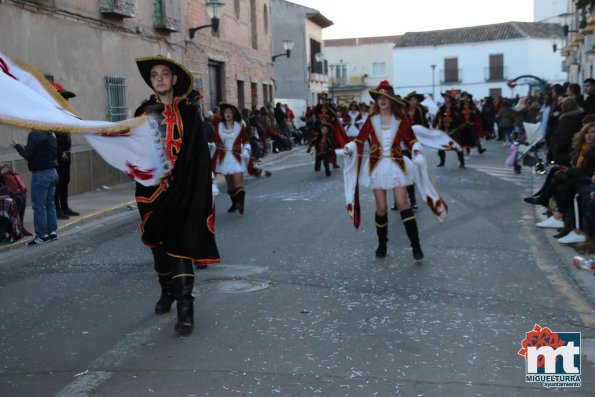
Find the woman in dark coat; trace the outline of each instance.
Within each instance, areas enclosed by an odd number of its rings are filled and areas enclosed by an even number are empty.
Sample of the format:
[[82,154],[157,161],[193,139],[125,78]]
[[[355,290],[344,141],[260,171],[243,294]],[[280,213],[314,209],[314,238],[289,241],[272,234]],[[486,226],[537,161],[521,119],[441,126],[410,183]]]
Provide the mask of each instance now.
[[570,156],[572,149],[572,141],[574,134],[581,130],[582,126],[582,119],[584,116],[584,111],[578,105],[577,101],[574,98],[568,97],[562,101],[561,108],[561,113],[556,127],[553,134],[553,160],[556,164],[570,166]]

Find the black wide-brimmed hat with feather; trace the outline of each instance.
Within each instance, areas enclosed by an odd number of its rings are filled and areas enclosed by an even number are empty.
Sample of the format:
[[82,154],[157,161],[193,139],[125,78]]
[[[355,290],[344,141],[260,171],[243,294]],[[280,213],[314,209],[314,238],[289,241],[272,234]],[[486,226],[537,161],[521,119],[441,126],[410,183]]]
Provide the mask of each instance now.
[[420,103],[425,99],[423,95],[422,94],[418,94],[416,91],[412,91],[404,98],[408,100],[409,100],[412,98],[416,98],[419,103],[420,101]]
[[142,77],[149,87],[153,88],[150,77],[152,68],[156,65],[167,65],[177,77],[174,87],[174,97],[184,97],[194,88],[194,77],[182,64],[164,56],[158,55],[156,56],[135,58],[135,61]]
[[240,122],[242,121],[242,116],[238,108],[232,104],[226,102],[223,102],[219,103],[219,105],[220,113],[223,117],[225,109],[231,109],[233,113],[233,117],[235,121]]
[[407,103],[403,99],[398,96],[394,94],[394,89],[390,83],[386,80],[382,80],[375,89],[370,89],[369,92],[370,96],[375,100],[380,96],[384,96],[398,104],[403,107],[407,107]]
[[51,84],[60,94],[63,98],[68,99],[76,97],[76,96],[77,95],[70,91],[68,91],[60,84],[55,82]]

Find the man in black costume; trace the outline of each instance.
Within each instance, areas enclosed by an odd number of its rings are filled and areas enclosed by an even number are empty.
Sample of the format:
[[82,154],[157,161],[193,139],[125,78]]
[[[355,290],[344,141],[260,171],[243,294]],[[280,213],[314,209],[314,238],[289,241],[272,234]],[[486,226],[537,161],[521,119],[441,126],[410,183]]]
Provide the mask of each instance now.
[[185,67],[171,59],[161,56],[154,56],[135,59],[141,75],[155,93],[136,110],[135,115],[149,115],[158,121],[169,172],[157,186],[136,185],[136,200],[141,217],[142,242],[151,248],[154,258],[154,265],[161,287],[161,295],[155,307],[155,313],[160,314],[169,312],[174,301],[177,301],[177,321],[174,330],[180,334],[191,334],[194,325],[193,308],[194,264],[203,265],[220,262],[214,234],[214,215],[212,203],[212,177],[210,167],[210,155],[200,114],[194,104],[195,98],[188,98],[193,86],[193,76]]

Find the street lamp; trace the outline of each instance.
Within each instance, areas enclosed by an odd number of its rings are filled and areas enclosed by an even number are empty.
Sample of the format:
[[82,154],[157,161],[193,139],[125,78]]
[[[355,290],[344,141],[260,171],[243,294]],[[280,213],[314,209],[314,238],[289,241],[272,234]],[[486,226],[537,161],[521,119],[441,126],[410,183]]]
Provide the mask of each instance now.
[[294,46],[294,41],[292,40],[283,40],[283,47],[285,51],[286,52],[278,54],[272,56],[272,62],[275,62],[276,58],[283,56],[287,56],[287,58],[290,58],[291,52]]
[[226,4],[222,1],[210,0],[206,2],[207,9],[207,13],[211,21],[211,24],[198,26],[199,27],[191,28],[189,30],[189,38],[193,40],[196,31],[206,28],[211,27],[213,32],[218,33],[219,23],[221,18],[223,14],[223,6]]
[[432,69],[432,99],[434,102],[435,98],[435,90],[434,92],[435,84],[435,70],[436,66],[437,65],[434,64],[430,65]]

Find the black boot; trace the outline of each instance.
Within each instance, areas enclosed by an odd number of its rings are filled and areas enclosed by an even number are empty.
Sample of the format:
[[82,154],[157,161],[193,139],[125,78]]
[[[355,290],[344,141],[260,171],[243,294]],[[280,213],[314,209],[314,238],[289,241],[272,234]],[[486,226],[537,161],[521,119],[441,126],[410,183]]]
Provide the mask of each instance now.
[[170,312],[172,304],[175,300],[173,293],[173,285],[172,274],[170,273],[166,275],[159,274],[159,282],[161,286],[161,295],[155,306],[155,314],[164,314]]
[[194,298],[192,294],[194,283],[193,261],[189,259],[178,259],[173,267],[173,276],[174,296],[177,302],[177,321],[175,325],[175,331],[183,336],[189,334],[193,331],[194,323],[194,315],[193,304]]
[[464,154],[461,150],[460,152],[457,152],[457,154],[459,161],[459,168],[465,168],[465,163]]
[[387,239],[388,229],[388,219],[387,215],[381,216],[375,213],[375,218],[376,228],[378,239],[378,246],[375,252],[376,258],[382,258],[386,257],[387,253],[387,245],[388,237]]
[[236,198],[236,206],[239,211],[240,214],[244,214],[245,191],[243,187],[239,187],[236,191],[237,191]]
[[236,211],[237,209],[236,203],[237,199],[237,189],[230,191],[228,191],[228,194],[232,203],[231,207],[229,208],[227,212],[230,213],[232,213]]
[[423,259],[424,257],[421,247],[419,237],[417,225],[415,215],[411,209],[401,211],[401,217],[406,230],[406,233],[410,241],[412,249],[414,259],[419,260]]
[[172,267],[173,263],[176,259],[166,254],[162,247],[159,246],[152,249],[154,260],[154,268],[158,275],[161,288],[161,295],[155,306],[155,314],[162,314],[167,313],[171,310],[171,306],[175,299],[173,295],[173,285],[172,276],[173,272]]
[[479,139],[477,142],[477,147],[479,154],[483,154],[488,149],[483,148],[481,144],[481,142]]
[[407,189],[409,201],[412,209],[415,211],[417,210],[416,200],[415,191],[415,185],[413,184],[407,186]]
[[440,161],[437,167],[444,167],[445,163],[445,151],[443,150],[438,150],[438,155],[440,159]]

